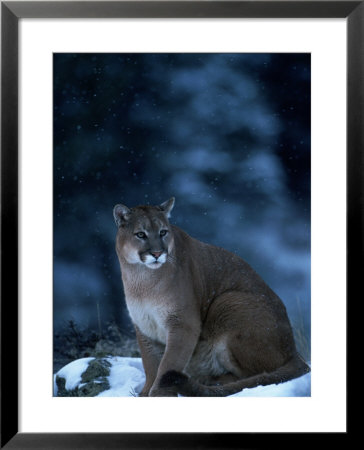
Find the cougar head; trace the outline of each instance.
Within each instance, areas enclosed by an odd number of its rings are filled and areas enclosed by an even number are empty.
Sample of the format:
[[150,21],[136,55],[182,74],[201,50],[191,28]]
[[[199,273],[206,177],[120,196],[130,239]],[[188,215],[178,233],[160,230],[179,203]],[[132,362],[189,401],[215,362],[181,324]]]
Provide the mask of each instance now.
[[113,213],[115,222],[118,228],[116,243],[116,248],[119,258],[122,257],[130,264],[142,264],[151,269],[159,269],[166,261],[173,244],[172,230],[168,219],[173,208],[175,200],[173,197],[162,204],[155,206],[138,206],[131,208],[121,204],[117,204],[114,208]]

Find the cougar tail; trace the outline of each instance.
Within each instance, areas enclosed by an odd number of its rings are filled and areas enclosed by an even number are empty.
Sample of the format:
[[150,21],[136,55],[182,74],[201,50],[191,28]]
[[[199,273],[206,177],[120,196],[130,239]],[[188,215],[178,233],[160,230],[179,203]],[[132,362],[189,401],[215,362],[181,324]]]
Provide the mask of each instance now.
[[309,372],[310,368],[304,361],[301,356],[297,353],[285,364],[272,372],[263,372],[263,373],[222,385],[215,385],[209,386],[200,384],[183,373],[175,371],[168,371],[162,376],[159,387],[164,388],[172,388],[174,391],[183,396],[197,397],[212,396],[218,397],[232,395],[246,388],[253,388],[262,385],[277,384],[288,381],[292,379],[297,378]]

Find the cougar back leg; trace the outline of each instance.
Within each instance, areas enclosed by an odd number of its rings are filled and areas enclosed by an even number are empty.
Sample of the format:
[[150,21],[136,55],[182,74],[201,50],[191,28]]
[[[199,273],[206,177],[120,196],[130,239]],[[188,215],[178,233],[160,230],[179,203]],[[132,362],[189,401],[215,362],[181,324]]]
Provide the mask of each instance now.
[[211,377],[206,385],[212,385],[210,386],[218,385],[222,385],[237,381],[239,378],[235,375],[231,373],[228,373],[223,375],[215,377]]
[[229,291],[216,298],[211,305],[207,315],[203,331],[208,339],[214,339],[214,347],[221,365],[225,368],[225,372],[230,372],[241,378],[261,373],[265,371],[269,372],[279,367],[289,360],[295,352],[295,346],[287,315],[274,298],[269,302],[266,296],[261,300],[253,296],[240,291]]
[[228,347],[231,361],[240,369],[241,378],[249,377],[254,375],[258,375],[264,372],[271,372],[280,367],[288,360],[291,358],[292,354],[283,354],[281,350],[275,344],[275,337],[267,338],[260,336],[256,336],[253,332],[245,334],[239,332],[232,336],[228,342]]

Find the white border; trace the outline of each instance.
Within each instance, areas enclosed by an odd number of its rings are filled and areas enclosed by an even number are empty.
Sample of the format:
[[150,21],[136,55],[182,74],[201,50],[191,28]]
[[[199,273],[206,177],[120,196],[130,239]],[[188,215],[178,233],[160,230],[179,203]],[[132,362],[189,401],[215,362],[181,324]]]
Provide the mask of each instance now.
[[[346,247],[345,242],[346,150],[346,25],[345,20],[222,20],[45,20],[21,19],[20,86],[21,91],[20,136],[20,240],[21,246],[20,263],[20,432],[227,432],[346,431],[346,348],[345,325]],[[312,52],[312,376],[312,398],[305,398],[149,399],[141,398],[52,398],[52,104],[52,52]]]

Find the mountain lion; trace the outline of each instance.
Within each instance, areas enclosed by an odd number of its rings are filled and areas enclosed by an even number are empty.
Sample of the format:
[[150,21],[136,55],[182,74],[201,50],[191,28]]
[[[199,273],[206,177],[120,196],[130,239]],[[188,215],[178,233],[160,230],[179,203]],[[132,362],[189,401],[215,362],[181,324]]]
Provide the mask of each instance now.
[[285,307],[278,297],[249,265],[238,256],[223,249],[200,242],[169,222],[168,218],[174,205],[174,197],[158,206],[138,206],[130,209],[120,203],[114,207],[114,218],[118,228],[116,239],[116,250],[120,264],[127,307],[135,328],[146,376],[146,381],[140,396],[225,396],[260,385],[277,384],[301,376],[310,370],[297,351]]

